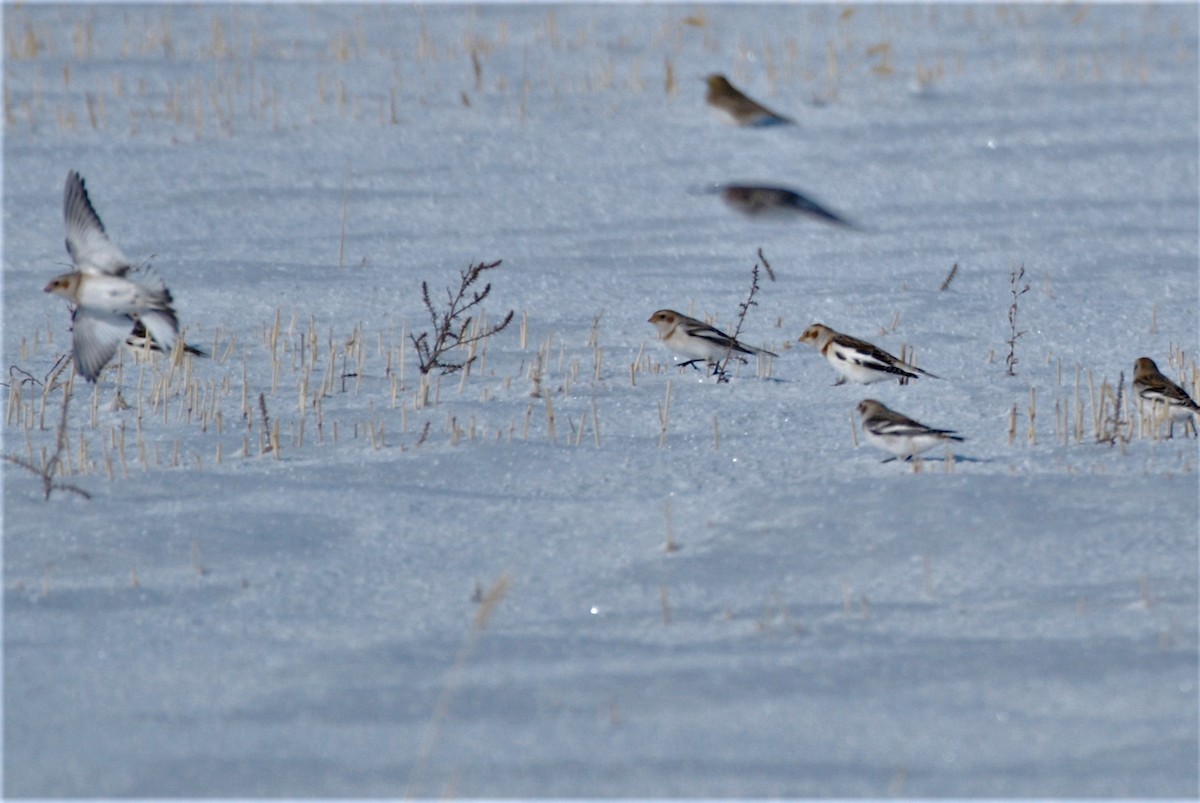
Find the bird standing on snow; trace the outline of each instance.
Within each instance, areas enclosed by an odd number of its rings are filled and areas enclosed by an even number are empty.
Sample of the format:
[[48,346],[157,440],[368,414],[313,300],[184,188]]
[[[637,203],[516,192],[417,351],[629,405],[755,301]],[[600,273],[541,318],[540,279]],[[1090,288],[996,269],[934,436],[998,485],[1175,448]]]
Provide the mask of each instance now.
[[664,345],[672,351],[690,359],[680,365],[692,365],[701,360],[712,367],[715,374],[719,363],[732,353],[751,355],[765,355],[777,357],[773,352],[747,345],[703,322],[669,309],[661,309],[654,313],[647,321],[654,324]]
[[[72,305],[72,348],[77,371],[89,381],[94,381],[122,344],[151,338],[151,344],[165,351],[172,350],[178,334],[178,323],[172,304],[172,298],[161,277],[149,267],[136,268],[107,236],[106,231],[88,196],[84,181],[76,171],[69,171],[64,189],[63,210],[66,229],[66,246],[75,271],[53,278],[44,291],[62,296]],[[195,354],[204,354],[190,345],[185,350]]]
[[965,440],[950,430],[933,429],[890,409],[874,399],[865,399],[858,404],[857,410],[860,415],[865,439],[873,445],[892,454],[884,463],[902,457],[910,462],[915,455],[925,452],[941,442],[961,442]]
[[798,192],[782,187],[759,185],[719,185],[713,190],[720,193],[723,201],[731,208],[751,218],[792,218],[803,215],[824,222],[850,228],[855,228],[851,222]]
[[1165,412],[1170,423],[1168,438],[1173,436],[1174,423],[1178,420],[1185,420],[1185,432],[1188,425],[1196,432],[1196,419],[1200,414],[1200,408],[1181,386],[1173,382],[1160,372],[1155,362],[1146,356],[1135,360],[1133,380],[1133,388],[1139,397],[1152,403],[1157,411],[1160,405],[1165,405]]
[[837,332],[822,324],[817,323],[808,327],[800,337],[800,342],[811,345],[821,353],[839,375],[836,385],[843,384],[848,380],[858,383],[867,384],[890,379],[905,380],[923,375],[934,379],[938,376],[905,362],[868,342]]
[[707,84],[706,103],[728,123],[746,127],[761,127],[782,124],[792,124],[794,121],[769,109],[748,97],[730,83],[724,75],[712,74],[705,79]]

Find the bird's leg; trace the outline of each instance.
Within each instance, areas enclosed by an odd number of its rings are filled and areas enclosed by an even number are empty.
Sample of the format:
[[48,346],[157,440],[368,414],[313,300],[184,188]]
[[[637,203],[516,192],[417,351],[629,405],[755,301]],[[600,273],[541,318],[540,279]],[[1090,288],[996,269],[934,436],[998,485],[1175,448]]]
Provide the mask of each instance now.
[[[1200,433],[1197,429],[1194,416],[1183,420],[1183,425],[1184,438],[1190,434],[1195,436],[1200,437]],[[1170,418],[1170,428],[1168,437],[1173,437],[1174,418]]]
[[728,372],[723,367],[723,362],[712,362],[712,370],[710,375],[716,377],[718,383],[726,383],[730,382]]
[[[701,361],[700,357],[682,363],[678,363],[679,367],[684,367],[691,366],[695,368],[697,363]],[[700,370],[699,367],[695,369]]]

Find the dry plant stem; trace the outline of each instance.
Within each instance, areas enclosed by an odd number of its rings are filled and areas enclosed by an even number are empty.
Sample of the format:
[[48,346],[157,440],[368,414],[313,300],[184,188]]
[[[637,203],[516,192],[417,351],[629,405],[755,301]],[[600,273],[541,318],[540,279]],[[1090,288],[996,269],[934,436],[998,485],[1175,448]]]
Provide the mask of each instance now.
[[344,175],[343,190],[343,203],[338,258],[338,265],[339,271],[344,267],[344,252],[348,203],[348,188],[349,166],[348,164]]
[[1036,386],[1030,386],[1030,400],[1028,410],[1028,421],[1027,440],[1032,445],[1036,445],[1036,433],[1035,429],[1036,409]]
[[63,401],[56,436],[56,445],[54,453],[44,461],[40,468],[30,460],[14,455],[4,455],[3,459],[22,467],[41,478],[44,492],[44,499],[48,501],[53,490],[61,490],[73,492],[87,499],[91,499],[91,494],[72,484],[55,481],[54,477],[58,470],[67,447],[67,424],[69,405],[72,393],[73,383],[68,382],[64,387]]
[[1010,285],[1011,301],[1008,313],[1008,319],[1010,326],[1010,338],[1006,341],[1009,348],[1006,358],[1007,376],[1015,376],[1015,366],[1018,360],[1015,354],[1015,345],[1017,340],[1027,332],[1017,329],[1018,304],[1019,298],[1030,290],[1030,283],[1025,280],[1026,272],[1023,264],[1019,269],[1013,268],[1010,273]]
[[[741,332],[745,318],[752,306],[758,306],[754,298],[759,289],[759,261],[763,265],[773,280],[774,276],[760,247],[757,252],[758,258],[752,268],[752,282],[746,299],[739,304],[739,313],[736,325],[731,337],[731,342],[736,342]],[[714,372],[719,383],[729,383],[729,376],[727,370],[728,363],[733,356],[732,345],[727,351],[725,356],[717,365]]]
[[664,512],[665,534],[663,547],[663,551],[667,553],[671,553],[676,551],[680,548],[674,538],[671,516],[670,499],[664,500]]
[[949,273],[944,280],[939,288],[942,292],[946,291],[957,274],[959,267],[957,262],[953,264],[953,265]]
[[552,394],[548,393],[544,396],[548,435],[553,445],[557,445],[556,430],[556,418],[553,406],[552,398]]
[[671,380],[668,378],[666,387],[664,401],[660,403],[658,407],[660,423],[660,436],[658,445],[660,449],[664,446],[668,431],[671,389]]
[[773,282],[777,280],[774,272],[765,256],[761,247],[757,248],[757,256],[767,274],[769,279]]
[[506,571],[482,597],[471,627],[455,659],[448,672],[419,748],[404,794],[404,799],[412,799],[420,794],[424,775],[448,715],[452,698],[460,684],[463,671],[492,615],[507,592],[511,581]]
[[591,406],[593,426],[594,441],[597,448],[601,447],[601,435],[595,396],[593,395],[591,402]]
[[[1101,409],[1107,404],[1107,399],[1112,398],[1112,410],[1110,414],[1103,416],[1103,426],[1097,431],[1097,442],[1112,444],[1119,442],[1125,443],[1132,438],[1133,422],[1125,420],[1123,413],[1124,409],[1124,371],[1119,374],[1118,382],[1114,394],[1107,382],[1102,383],[1101,396]],[[1128,424],[1128,433],[1124,431]]]
[[502,331],[513,320],[514,312],[510,310],[499,324],[485,327],[471,333],[472,317],[465,314],[485,301],[491,290],[491,283],[486,284],[482,290],[473,290],[472,286],[478,281],[484,272],[499,267],[501,260],[490,263],[476,263],[460,273],[460,284],[457,290],[447,289],[447,308],[439,312],[433,305],[426,282],[422,282],[422,299],[430,317],[432,331],[409,336],[418,357],[419,371],[424,375],[437,368],[443,375],[461,370],[477,359],[474,354],[462,363],[449,362],[445,357],[452,348],[472,345]]
[[260,392],[259,397],[259,407],[262,423],[262,433],[265,440],[261,440],[262,445],[260,453],[267,453],[273,451],[272,432],[271,424],[267,410],[265,399],[265,394]]

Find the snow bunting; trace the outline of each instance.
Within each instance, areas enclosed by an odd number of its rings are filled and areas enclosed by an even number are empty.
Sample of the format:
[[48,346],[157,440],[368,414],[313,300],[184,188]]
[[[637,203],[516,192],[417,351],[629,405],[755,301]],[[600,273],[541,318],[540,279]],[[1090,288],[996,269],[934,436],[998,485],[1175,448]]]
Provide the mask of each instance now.
[[778,357],[775,353],[745,344],[701,321],[668,309],[661,309],[654,313],[647,321],[655,325],[662,341],[670,350],[690,359],[680,365],[693,365],[702,359],[716,374],[720,362],[732,353]]
[[72,315],[72,347],[77,371],[89,381],[95,381],[100,372],[130,335],[136,321],[140,322],[156,343],[166,352],[173,348],[178,332],[178,322],[172,306],[172,297],[160,277],[149,271],[142,273],[148,281],[140,282],[123,276],[88,273],[78,271],[57,276],[45,287],[45,291],[65,297],[74,307]]
[[933,429],[890,409],[874,399],[865,399],[858,404],[857,410],[861,417],[864,436],[869,443],[895,456],[882,461],[887,462],[902,457],[910,461],[915,455],[925,452],[941,442],[961,442],[965,440],[950,430]]
[[[123,343],[140,350],[148,345],[153,349],[170,351],[179,332],[170,294],[161,278],[148,267],[136,267],[108,237],[104,226],[90,201],[84,180],[76,170],[68,172],[63,195],[63,212],[66,229],[66,246],[75,271],[55,277],[44,291],[62,296],[72,304],[72,342],[77,371],[92,382]],[[204,356],[204,351],[185,344],[186,352]]]
[[939,377],[905,362],[872,344],[844,334],[839,333],[819,322],[808,327],[802,334],[799,340],[816,348],[828,361],[839,375],[837,386],[849,380],[857,383],[866,384],[891,379],[917,378],[919,374],[933,378]]
[[798,192],[782,187],[755,185],[720,185],[715,188],[727,205],[749,217],[760,218],[784,218],[789,219],[802,215],[831,224],[854,228],[851,222]]
[[1158,405],[1165,405],[1165,412],[1170,423],[1169,437],[1173,437],[1174,423],[1178,420],[1186,420],[1185,428],[1190,425],[1194,432],[1196,428],[1196,419],[1200,414],[1200,408],[1181,386],[1173,382],[1161,373],[1153,360],[1147,357],[1140,357],[1134,362],[1133,387],[1139,397],[1152,403],[1156,411],[1160,409]]
[[776,113],[748,97],[730,83],[724,75],[712,74],[705,79],[707,84],[706,103],[725,120],[731,124],[748,127],[761,127],[780,124],[790,124],[795,121]]

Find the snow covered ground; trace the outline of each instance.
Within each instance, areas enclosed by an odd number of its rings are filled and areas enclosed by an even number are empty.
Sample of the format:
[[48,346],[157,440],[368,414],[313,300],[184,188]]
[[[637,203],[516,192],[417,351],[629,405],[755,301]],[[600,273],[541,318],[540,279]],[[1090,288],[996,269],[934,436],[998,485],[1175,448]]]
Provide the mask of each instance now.
[[[152,258],[173,292],[187,336],[214,358],[122,366],[124,410],[112,409],[118,370],[72,389],[63,481],[90,493],[44,492],[38,475],[8,462],[4,482],[4,792],[10,796],[1195,796],[1197,792],[1197,439],[1157,437],[1128,398],[1133,360],[1146,354],[1194,393],[1199,389],[1197,6],[1097,6],[115,6],[4,6],[4,453],[39,463],[53,451],[65,386],[47,381],[69,342],[66,305],[41,290],[64,266],[61,184],[77,168],[110,234],[132,258]],[[470,263],[496,259],[486,320],[516,314],[467,374],[442,377],[423,406],[409,335],[429,328],[419,288],[427,281],[436,305]],[[781,356],[719,384],[674,365],[645,319],[666,306],[734,328],[759,247],[771,264],[741,334]],[[797,336],[816,320],[915,358],[942,379],[835,388],[831,368]],[[856,444],[851,412],[866,396],[967,437],[951,460],[939,449],[914,468]],[[804,220],[766,223],[739,217],[703,188],[737,180],[791,185],[861,224],[854,232]],[[718,71],[800,124],[756,131],[721,126],[705,108],[703,76]],[[1029,290],[1016,300],[1015,376],[1006,376],[1014,271],[1024,266]]]

